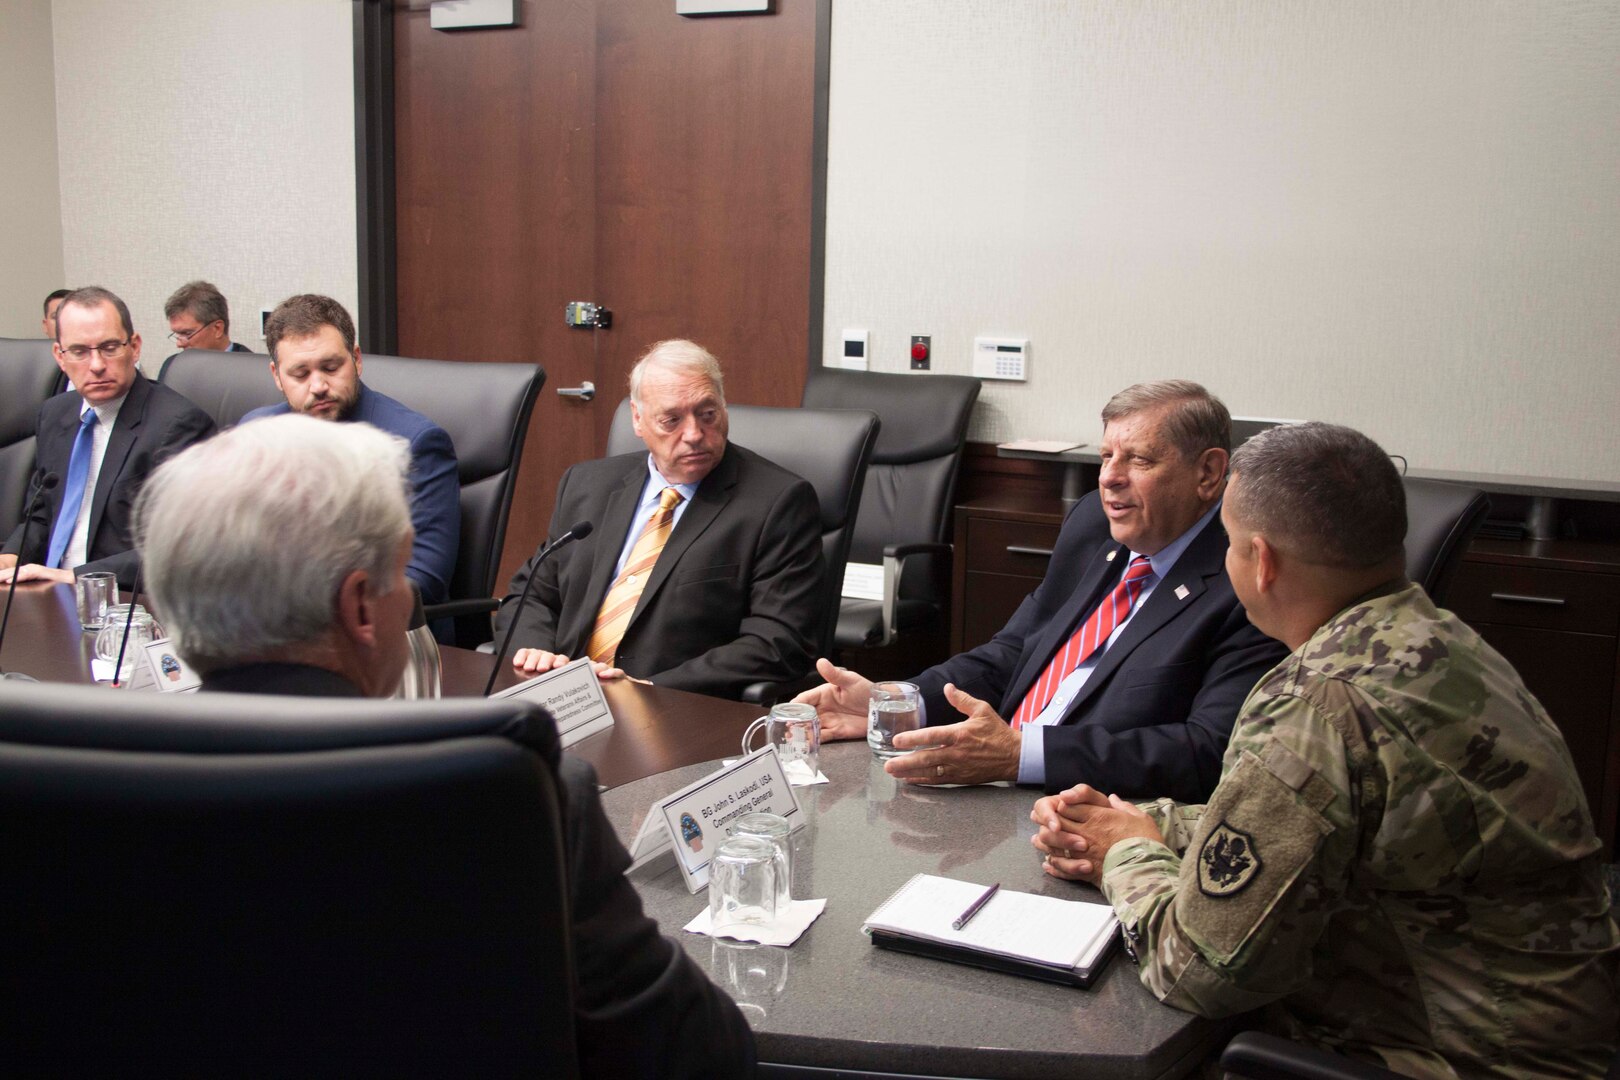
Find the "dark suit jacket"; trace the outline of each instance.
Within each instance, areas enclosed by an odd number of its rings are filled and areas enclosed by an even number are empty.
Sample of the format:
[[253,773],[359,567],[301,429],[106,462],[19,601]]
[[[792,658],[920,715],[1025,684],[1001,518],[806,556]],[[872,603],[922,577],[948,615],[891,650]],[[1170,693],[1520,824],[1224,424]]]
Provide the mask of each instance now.
[[[1228,538],[1216,517],[1190,545],[1104,655],[1059,724],[1043,729],[1047,790],[1055,792],[1082,782],[1129,797],[1169,796],[1186,803],[1204,803],[1216,785],[1230,732],[1241,704],[1261,676],[1288,654],[1288,648],[1255,630],[1235,596],[1223,567]],[[1113,540],[1096,492],[1078,502],[1063,525],[1044,580],[991,641],[924,672],[917,681],[926,702],[930,724],[955,722],[962,717],[943,698],[945,682],[992,703],[1008,719],[1058,648],[1122,577],[1128,549]]]
[[[674,688],[735,698],[752,682],[797,679],[810,671],[819,638],[824,562],[821,551],[819,505],[809,483],[733,442],[683,512],[643,591],[617,654],[616,664],[631,675]],[[531,647],[581,657],[614,572],[648,473],[645,451],[575,464],[562,476],[549,533],[556,538],[581,519],[596,526],[589,538],[560,549],[538,567],[532,558],[514,577],[496,622],[502,632],[532,574],[536,576],[534,593],[521,615],[512,648]]]
[[[449,598],[449,586],[455,569],[460,537],[460,491],[457,460],[450,436],[442,427],[396,400],[362,385],[351,421],[368,423],[408,441],[411,455],[412,517],[415,539],[406,574],[419,587],[424,603],[441,603]],[[286,402],[249,411],[240,422],[291,412]]]
[[[86,564],[74,568],[76,573],[109,571],[117,574],[121,587],[132,588],[138,560],[131,531],[133,504],[147,476],[167,457],[213,434],[216,426],[210,417],[182,395],[137,373],[109,437],[92,499]],[[47,553],[50,533],[64,494],[70,457],[79,426],[81,396],[75,391],[54,396],[40,408],[36,422],[37,466],[57,474],[61,482],[41,499],[31,523],[20,524],[1,550],[8,554],[19,554],[21,563],[40,562]],[[22,548],[23,527],[27,528],[27,548]]]
[[[603,813],[593,768],[585,762],[559,752],[553,739],[543,753],[557,771],[567,853],[575,971],[576,1035],[583,1077],[725,1077],[753,1075],[755,1054],[752,1032],[734,1003],[713,984],[673,941],[660,935],[656,923],[644,914],[638,894],[623,875],[631,861]],[[202,690],[320,696],[360,696],[356,687],[334,673],[299,664],[255,664],[211,673],[203,678]]]

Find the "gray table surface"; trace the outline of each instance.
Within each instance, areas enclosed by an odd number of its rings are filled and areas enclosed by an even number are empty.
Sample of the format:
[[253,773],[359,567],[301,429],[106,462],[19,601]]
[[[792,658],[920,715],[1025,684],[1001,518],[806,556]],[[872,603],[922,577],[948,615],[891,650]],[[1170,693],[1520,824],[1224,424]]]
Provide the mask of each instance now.
[[[751,946],[681,932],[681,928],[707,904],[707,891],[690,895],[668,855],[630,874],[650,914],[744,1010],[757,1036],[761,1061],[832,1070],[851,1077],[867,1073],[951,1077],[1168,1077],[1186,1075],[1213,1048],[1223,1044],[1230,1028],[1161,1005],[1139,982],[1136,969],[1122,949],[1089,991],[874,948],[860,929],[864,919],[912,874],[924,872],[1072,899],[1103,901],[1096,889],[1044,876],[1030,842],[1032,790],[1004,787],[929,789],[897,784],[875,761],[863,741],[823,746],[822,769],[830,784],[796,789],[808,821],[794,836],[793,895],[798,899],[827,898],[826,910],[791,949]],[[679,789],[718,766],[712,763],[678,769],[616,788],[604,795],[604,808],[626,845],[654,800]]]

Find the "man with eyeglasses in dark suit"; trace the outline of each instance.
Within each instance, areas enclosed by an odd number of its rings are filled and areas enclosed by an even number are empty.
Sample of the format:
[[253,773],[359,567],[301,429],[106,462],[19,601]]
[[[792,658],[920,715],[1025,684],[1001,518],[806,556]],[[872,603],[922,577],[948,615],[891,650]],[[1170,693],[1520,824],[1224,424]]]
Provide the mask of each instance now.
[[74,389],[47,400],[36,417],[36,464],[59,481],[39,498],[31,518],[21,523],[0,549],[0,585],[10,580],[72,583],[78,574],[95,571],[114,572],[123,587],[132,587],[138,561],[130,527],[133,503],[148,474],[166,457],[215,433],[212,419],[183,396],[146,378],[138,368],[142,340],[134,331],[127,306],[118,296],[98,286],[70,292],[58,309],[54,357]]

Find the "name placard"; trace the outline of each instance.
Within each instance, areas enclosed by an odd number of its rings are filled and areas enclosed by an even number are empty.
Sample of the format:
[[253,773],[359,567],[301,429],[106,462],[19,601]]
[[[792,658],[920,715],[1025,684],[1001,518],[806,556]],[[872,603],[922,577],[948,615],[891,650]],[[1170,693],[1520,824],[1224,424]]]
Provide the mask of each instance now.
[[174,649],[168,638],[159,638],[143,646],[148,669],[156,689],[161,692],[194,692],[200,687],[201,677],[190,668]]
[[583,657],[490,696],[497,698],[519,698],[533,701],[545,707],[556,720],[561,745],[566,748],[591,735],[609,729],[615,722],[599,680],[596,676],[589,659]]
[[730,822],[747,812],[762,811],[781,815],[796,829],[803,821],[797,800],[773,746],[768,745],[654,803],[630,847],[633,868],[672,848],[689,892],[695,893],[708,885],[710,857],[728,835]]

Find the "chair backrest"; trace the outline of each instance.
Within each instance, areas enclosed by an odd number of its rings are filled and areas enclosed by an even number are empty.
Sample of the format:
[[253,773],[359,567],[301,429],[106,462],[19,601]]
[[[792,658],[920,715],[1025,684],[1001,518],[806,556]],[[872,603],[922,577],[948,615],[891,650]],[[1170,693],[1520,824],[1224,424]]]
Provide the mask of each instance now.
[[1422,586],[1439,603],[1470,540],[1483,522],[1489,509],[1489,499],[1482,491],[1462,485],[1433,480],[1404,477],[1408,522],[1405,544],[1407,577]]
[[[868,462],[879,434],[880,420],[870,411],[779,408],[728,404],[729,438],[806,480],[814,488],[820,505],[823,553],[828,574],[824,585],[823,621],[815,636],[823,656],[830,651],[837,618],[843,575],[855,529]],[[606,450],[610,456],[645,448],[631,426],[629,398],[622,400],[612,421]]]
[[0,1054],[19,1074],[106,1075],[138,1070],[161,1075],[571,1075],[576,1071],[569,920],[553,722],[539,709],[505,701],[377,702],[235,695],[110,694],[91,688],[12,684],[0,715],[0,814],[7,835],[0,867],[7,972],[0,995]]
[[803,406],[821,409],[870,409],[879,415],[882,425],[868,470],[849,558],[859,562],[878,563],[885,545],[947,541],[955,489],[970,416],[982,386],[978,379],[964,376],[856,372],[822,367],[812,369],[803,393]]
[[19,523],[28,495],[28,481],[35,464],[35,427],[38,410],[57,390],[61,372],[55,361],[49,339],[0,339],[0,541],[9,535]]
[[[461,536],[456,568],[448,594],[455,599],[492,597],[520,461],[532,411],[545,377],[544,368],[531,364],[461,362],[369,355],[363,357],[363,379],[368,386],[427,416],[447,431],[456,449],[460,487]],[[251,409],[284,401],[268,373],[268,356],[262,354],[187,350],[170,359],[159,379],[206,410],[221,428],[231,426]]]

